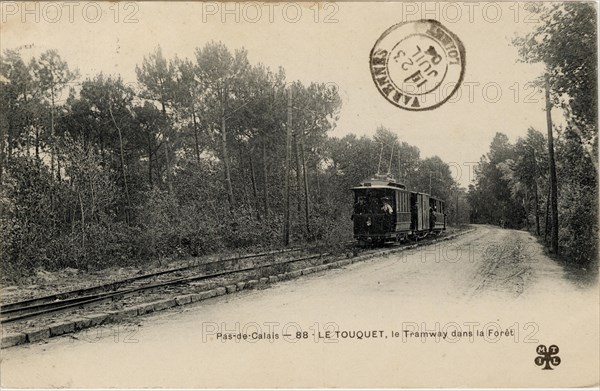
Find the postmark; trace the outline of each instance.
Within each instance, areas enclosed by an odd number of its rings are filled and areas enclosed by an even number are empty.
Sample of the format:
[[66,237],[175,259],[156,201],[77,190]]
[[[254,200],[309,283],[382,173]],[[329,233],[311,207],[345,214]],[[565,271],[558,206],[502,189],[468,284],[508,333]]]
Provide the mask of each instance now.
[[448,100],[456,91],[463,80],[466,62],[464,46],[457,36],[436,20],[419,20],[396,24],[385,31],[376,42],[370,54],[370,69],[373,80],[380,93],[391,103],[400,108],[413,111],[429,110],[437,108]]

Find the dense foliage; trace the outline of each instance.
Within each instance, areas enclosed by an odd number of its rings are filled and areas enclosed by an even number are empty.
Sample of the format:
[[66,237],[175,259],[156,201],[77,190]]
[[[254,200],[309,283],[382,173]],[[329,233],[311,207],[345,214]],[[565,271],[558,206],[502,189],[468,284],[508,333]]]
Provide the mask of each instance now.
[[[587,266],[597,261],[598,217],[598,191],[597,162],[598,150],[597,57],[596,10],[594,4],[580,3],[543,4],[534,10],[540,15],[541,25],[531,33],[514,41],[520,51],[523,60],[532,63],[543,62],[546,67],[552,107],[562,109],[567,119],[566,126],[553,128],[558,193],[558,231],[560,252],[569,263],[580,266]],[[491,144],[489,153],[482,158],[477,169],[477,180],[470,190],[469,196],[472,207],[472,217],[474,221],[501,224],[516,228],[535,226],[536,232],[547,240],[551,220],[549,216],[549,158],[546,135],[530,128],[526,136],[512,145],[504,134],[497,134]]]
[[[26,62],[16,50],[5,50],[0,67],[2,90],[0,97],[2,142],[1,193],[2,268],[10,276],[26,275],[39,268],[52,270],[67,267],[86,269],[183,256],[194,256],[230,249],[281,246],[284,223],[285,193],[285,165],[288,116],[291,112],[290,175],[290,218],[292,243],[318,240],[328,244],[351,238],[351,188],[376,172],[381,155],[381,172],[389,171],[413,188],[455,200],[449,209],[449,221],[466,223],[468,214],[464,191],[459,190],[446,163],[436,157],[420,160],[419,149],[402,142],[388,129],[378,129],[374,138],[347,136],[340,139],[330,137],[341,103],[336,89],[321,83],[286,82],[284,69],[274,71],[260,64],[250,64],[244,49],[233,52],[220,43],[211,42],[196,50],[194,59],[165,58],[159,48],[147,55],[136,69],[138,85],[127,84],[118,76],[101,74],[81,81],[55,50]],[[463,215],[457,217],[454,206],[458,205]],[[290,90],[292,107],[288,108]]]
[[[148,54],[136,68],[137,84],[127,84],[117,75],[98,74],[84,80],[52,49],[32,59],[24,59],[18,50],[4,50],[0,63],[0,255],[4,275],[15,278],[40,269],[54,270],[66,267],[86,269],[205,254],[230,249],[282,246],[286,212],[286,171],[289,179],[289,214],[291,243],[318,241],[328,244],[351,238],[351,188],[377,172],[389,172],[412,189],[446,199],[449,224],[490,223],[518,229],[525,228],[545,238],[549,230],[549,155],[546,134],[531,128],[513,144],[503,133],[497,133],[476,169],[476,179],[467,192],[458,186],[448,165],[437,156],[422,159],[418,148],[401,141],[390,129],[378,128],[373,137],[330,137],[342,102],[336,89],[327,84],[287,81],[283,69],[272,70],[261,64],[251,64],[244,48],[234,51],[215,41],[195,50],[194,59],[165,58],[160,48]],[[525,62],[546,63],[552,106],[566,112],[567,126],[553,128],[558,189],[559,241],[561,252],[570,263],[584,267],[596,260],[598,227],[596,10],[592,4],[566,3],[536,6],[542,23],[529,35],[514,40]]]

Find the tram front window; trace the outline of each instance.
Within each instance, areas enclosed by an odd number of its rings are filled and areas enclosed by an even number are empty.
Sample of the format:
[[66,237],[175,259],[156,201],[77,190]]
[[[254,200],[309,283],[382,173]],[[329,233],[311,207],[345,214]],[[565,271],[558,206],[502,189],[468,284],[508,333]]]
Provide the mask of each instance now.
[[367,200],[365,196],[359,196],[357,201],[354,207],[354,214],[363,214],[368,212],[367,204]]

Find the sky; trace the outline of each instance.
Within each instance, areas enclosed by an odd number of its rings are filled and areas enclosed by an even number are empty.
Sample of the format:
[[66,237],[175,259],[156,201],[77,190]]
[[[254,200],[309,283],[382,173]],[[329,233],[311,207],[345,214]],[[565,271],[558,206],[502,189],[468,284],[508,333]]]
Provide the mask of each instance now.
[[[69,2],[27,3],[1,2],[0,46],[2,50],[20,48],[24,57],[37,55],[47,49],[56,49],[72,68],[77,68],[83,80],[100,72],[121,75],[125,82],[136,82],[135,66],[159,45],[168,59],[174,56],[193,58],[195,49],[212,40],[221,41],[231,49],[246,47],[251,64],[262,63],[274,69],[282,65],[289,80],[329,83],[338,87],[343,103],[335,129],[330,134],[339,138],[351,133],[359,135],[373,135],[377,127],[384,126],[398,135],[399,139],[419,148],[423,158],[437,155],[451,165],[454,177],[463,186],[467,186],[472,178],[470,167],[486,153],[496,132],[505,133],[513,143],[531,127],[545,133],[544,95],[529,84],[543,72],[543,65],[519,63],[517,49],[510,44],[513,37],[524,35],[536,26],[535,16],[524,7],[524,3],[511,2],[493,3],[393,3],[389,2],[307,3],[255,3],[139,2]],[[369,54],[376,41],[386,29],[398,23],[420,19],[437,19],[465,44],[466,65],[463,83],[455,95],[446,103],[434,110],[417,112],[407,111],[392,105],[377,90],[369,71]],[[559,123],[563,115],[555,110],[552,116]]]

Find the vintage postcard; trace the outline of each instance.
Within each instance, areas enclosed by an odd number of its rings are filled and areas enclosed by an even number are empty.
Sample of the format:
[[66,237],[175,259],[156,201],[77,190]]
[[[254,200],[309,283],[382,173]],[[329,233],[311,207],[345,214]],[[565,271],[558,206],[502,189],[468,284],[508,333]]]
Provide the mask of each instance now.
[[0,3],[0,141],[1,385],[5,388],[136,388],[207,389],[230,388],[598,388],[600,366],[598,256],[598,11],[597,2],[204,2],[4,1]]

